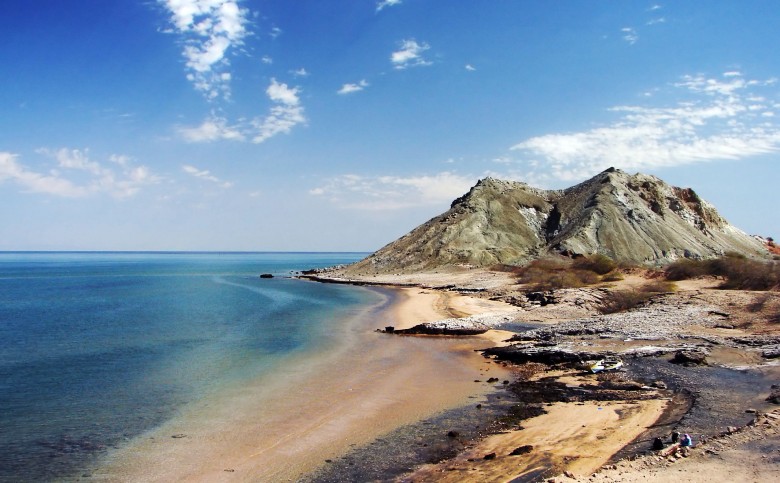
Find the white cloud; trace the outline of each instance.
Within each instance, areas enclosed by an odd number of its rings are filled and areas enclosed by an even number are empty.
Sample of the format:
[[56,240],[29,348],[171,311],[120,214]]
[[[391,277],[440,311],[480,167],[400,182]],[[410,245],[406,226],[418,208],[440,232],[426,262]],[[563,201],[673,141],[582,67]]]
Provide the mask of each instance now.
[[415,176],[408,177],[390,176],[368,177],[351,174],[344,175],[327,180],[325,184],[309,190],[309,195],[323,197],[345,208],[365,210],[396,210],[428,205],[445,204],[462,195],[476,182],[476,177],[464,176],[449,172],[444,172],[433,175]]
[[228,51],[243,44],[243,40],[248,33],[246,29],[248,11],[239,7],[237,0],[158,0],[169,12],[174,29],[184,40],[183,54],[186,61],[187,79],[210,100],[221,96],[230,97],[230,76],[227,70],[229,63],[227,56]]
[[273,59],[269,56],[268,55],[264,55],[261,59],[261,62],[268,65],[273,64]]
[[224,181],[213,175],[207,170],[201,170],[197,168],[190,165],[182,165],[182,170],[186,173],[191,175],[194,177],[215,183],[216,184],[223,188],[229,188],[233,186],[233,183]]
[[213,115],[196,127],[181,127],[177,129],[179,133],[187,142],[211,142],[221,140],[243,140],[246,138],[238,126],[228,126],[227,119]]
[[378,12],[382,10],[387,7],[394,6],[398,5],[402,3],[402,0],[382,0],[377,3],[376,11]]
[[[27,192],[48,194],[62,197],[77,198],[99,193],[105,193],[117,198],[127,198],[136,194],[144,186],[157,183],[161,180],[145,166],[132,166],[129,156],[113,155],[108,159],[122,167],[121,171],[117,172],[89,159],[87,151],[64,149],[55,150],[39,149],[37,153],[56,160],[57,167],[44,173],[30,169],[17,162],[17,155],[0,151],[0,181],[12,180]],[[124,164],[116,162],[121,159]]]
[[622,39],[632,45],[635,44],[639,37],[635,29],[630,27],[625,27],[620,30],[624,33]]
[[338,94],[343,95],[361,91],[368,87],[369,83],[365,80],[362,80],[356,84],[350,83],[344,84],[337,92]]
[[650,20],[646,22],[646,25],[650,26],[665,23],[667,18],[663,17],[659,17]]
[[772,122],[771,108],[762,104],[754,104],[754,99],[763,98],[752,93],[750,89],[771,85],[773,81],[748,81],[741,76],[729,73],[720,79],[701,76],[685,76],[673,86],[683,92],[683,100],[670,107],[616,106],[608,111],[620,114],[619,119],[608,125],[580,132],[544,135],[528,139],[512,147],[514,150],[544,161],[544,168],[555,178],[565,180],[582,179],[611,166],[634,170],[673,166],[717,160],[734,160],[780,151],[780,125]]
[[298,93],[300,89],[296,88],[289,88],[286,84],[277,82],[276,79],[271,78],[271,83],[266,90],[266,93],[270,99],[274,102],[292,106],[298,105],[299,101]]
[[308,71],[307,72],[305,68],[301,68],[290,72],[295,77],[306,77],[310,75]]
[[469,71],[473,71],[471,72],[478,70],[470,64],[466,64],[465,67],[466,70]]
[[253,132],[252,143],[261,143],[278,134],[288,134],[294,126],[306,122],[303,108],[300,104],[299,88],[290,88],[286,84],[277,82],[276,79],[272,79],[266,93],[270,100],[278,105],[271,107],[270,113],[264,118],[255,118],[251,123]]
[[420,66],[427,66],[433,63],[423,58],[422,54],[431,48],[427,43],[419,43],[413,39],[406,39],[399,42],[399,49],[391,54],[391,61],[396,69],[405,69],[409,67]]
[[224,140],[243,141],[250,138],[253,143],[261,143],[278,134],[289,133],[295,126],[306,122],[303,106],[300,105],[299,88],[289,86],[273,78],[266,90],[266,94],[273,104],[265,117],[259,117],[230,126],[227,119],[213,114],[200,125],[195,127],[178,127],[179,134],[186,140],[190,142],[210,142]]
[[274,27],[270,30],[269,35],[270,37],[275,40],[277,38],[284,32],[278,27]]

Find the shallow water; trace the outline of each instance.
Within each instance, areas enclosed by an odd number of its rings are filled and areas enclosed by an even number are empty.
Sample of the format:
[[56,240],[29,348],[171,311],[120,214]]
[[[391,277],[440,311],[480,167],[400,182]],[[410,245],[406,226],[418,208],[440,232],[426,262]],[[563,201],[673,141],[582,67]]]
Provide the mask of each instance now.
[[[284,357],[319,350],[333,341],[329,329],[353,311],[377,303],[378,293],[354,287],[312,283],[280,277],[293,271],[354,261],[364,254],[197,253],[0,253],[0,481],[41,481],[79,474],[106,451],[174,417],[185,404],[272,372]],[[259,273],[274,273],[274,279],[259,279]]]

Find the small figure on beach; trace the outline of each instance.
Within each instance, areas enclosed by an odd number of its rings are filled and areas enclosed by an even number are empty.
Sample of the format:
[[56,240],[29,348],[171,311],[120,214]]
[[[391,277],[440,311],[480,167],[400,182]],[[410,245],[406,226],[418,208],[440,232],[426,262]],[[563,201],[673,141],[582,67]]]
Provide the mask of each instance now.
[[671,443],[673,444],[678,443],[680,435],[680,433],[676,431],[673,431],[671,434]]
[[692,439],[689,434],[685,433],[680,440],[680,445],[683,447],[690,447],[694,444],[693,443]]
[[657,437],[653,439],[653,444],[652,446],[653,450],[660,450],[664,449],[664,443],[662,439],[663,438]]

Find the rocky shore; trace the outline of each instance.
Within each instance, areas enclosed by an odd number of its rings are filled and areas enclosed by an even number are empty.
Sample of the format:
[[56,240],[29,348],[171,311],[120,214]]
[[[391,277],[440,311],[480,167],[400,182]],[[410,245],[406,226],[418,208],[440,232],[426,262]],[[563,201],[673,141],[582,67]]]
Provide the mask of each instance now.
[[[515,380],[504,384],[505,415],[495,419],[491,435],[484,434],[464,444],[457,456],[411,468],[392,477],[399,481],[537,481],[601,477],[601,481],[613,481],[619,473],[623,481],[635,481],[656,473],[649,469],[688,457],[706,465],[707,458],[698,457],[707,442],[714,442],[746,427],[775,428],[776,408],[780,368],[777,364],[780,335],[770,316],[780,308],[779,294],[716,290],[711,280],[683,284],[674,292],[658,294],[631,311],[606,315],[597,312],[601,300],[615,286],[564,290],[553,293],[528,293],[510,284],[493,284],[491,275],[479,274],[460,287],[457,283],[437,286],[430,274],[417,284],[421,289],[465,293],[484,299],[505,301],[515,307],[510,311],[424,322],[407,329],[384,328],[384,332],[402,335],[465,335],[509,331],[505,342],[482,352],[489,361],[513,369]],[[587,369],[587,362],[608,357],[620,357],[625,365],[619,372],[592,374]],[[684,452],[668,451],[671,433],[692,433],[697,446]],[[762,460],[759,474],[778,472],[778,440],[769,438],[766,444],[772,458]],[[567,420],[570,427],[561,429],[558,441],[549,441],[545,433],[555,433],[554,420]],[[587,407],[613,416],[604,420],[587,412]],[[407,274],[401,283],[405,288],[416,285]],[[654,440],[664,441],[664,450],[652,449]],[[606,432],[587,421],[596,421],[612,430]],[[390,276],[372,283],[393,284]],[[474,280],[492,281],[483,287],[475,286]],[[533,430],[540,423],[545,430]]]

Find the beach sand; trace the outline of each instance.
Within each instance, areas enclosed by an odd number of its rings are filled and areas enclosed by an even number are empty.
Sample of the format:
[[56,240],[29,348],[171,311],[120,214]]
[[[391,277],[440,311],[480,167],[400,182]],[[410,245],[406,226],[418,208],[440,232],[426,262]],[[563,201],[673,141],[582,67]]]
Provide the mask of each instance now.
[[[374,330],[389,324],[401,327],[484,310],[486,301],[457,295],[404,288],[396,303],[380,311],[368,310],[345,322],[339,329],[339,345],[300,360],[290,361],[272,375],[186,406],[178,416],[160,428],[138,437],[110,455],[102,466],[92,472],[92,479],[99,481],[278,481],[294,480],[313,471],[328,459],[337,458],[356,446],[363,445],[396,428],[425,418],[447,409],[473,403],[493,389],[489,384],[474,384],[485,372],[485,360],[474,350],[494,345],[489,338],[454,338],[400,337],[379,333]],[[491,376],[508,377],[505,369],[492,364]],[[491,309],[501,308],[498,303],[489,303]]]

